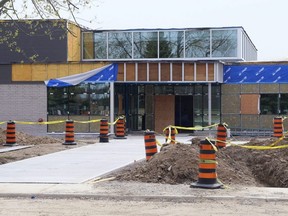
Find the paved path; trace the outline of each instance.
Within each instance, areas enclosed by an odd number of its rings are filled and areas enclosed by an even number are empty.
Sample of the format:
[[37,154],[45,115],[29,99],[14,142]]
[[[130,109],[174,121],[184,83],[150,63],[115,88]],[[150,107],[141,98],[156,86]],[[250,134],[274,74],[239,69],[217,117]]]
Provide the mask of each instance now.
[[141,137],[131,136],[126,139],[113,139],[109,140],[109,143],[99,143],[72,149],[46,155],[23,160],[6,164],[0,166],[0,182],[21,183],[81,183],[102,175],[111,171],[122,167],[139,160],[145,158],[144,138],[140,139]]

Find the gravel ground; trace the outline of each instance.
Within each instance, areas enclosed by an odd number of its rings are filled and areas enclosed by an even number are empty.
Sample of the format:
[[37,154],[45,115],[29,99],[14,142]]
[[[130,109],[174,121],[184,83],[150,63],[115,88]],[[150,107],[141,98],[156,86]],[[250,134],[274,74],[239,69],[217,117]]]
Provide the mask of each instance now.
[[288,213],[287,203],[281,202],[268,202],[264,200],[259,201],[243,200],[216,200],[214,201],[202,199],[198,199],[191,203],[180,202],[164,202],[160,200],[158,202],[152,201],[116,201],[112,200],[70,199],[16,199],[0,198],[1,205],[0,214],[8,216],[46,216],[50,215],[57,216],[77,216],[114,215],[133,216],[137,215],[141,216],[152,215],[166,215],[183,216],[187,215],[192,216],[219,215],[223,216],[227,215],[240,216],[246,215],[261,216],[270,216],[274,215],[281,216],[286,216]]

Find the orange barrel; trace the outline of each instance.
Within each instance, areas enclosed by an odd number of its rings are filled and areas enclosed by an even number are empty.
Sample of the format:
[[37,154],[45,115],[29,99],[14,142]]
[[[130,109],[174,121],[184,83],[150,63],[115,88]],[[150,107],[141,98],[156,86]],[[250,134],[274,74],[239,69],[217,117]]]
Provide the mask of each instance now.
[[116,123],[116,129],[115,138],[121,139],[125,139],[125,118],[123,117],[119,117],[119,118]]
[[74,121],[72,120],[66,120],[65,138],[65,142],[62,144],[67,145],[76,145],[76,143],[74,139]]
[[170,140],[171,145],[172,144],[175,144],[175,139],[176,129],[173,127],[168,127],[167,129],[166,127],[165,134],[166,137],[165,142],[166,142]]
[[217,177],[216,168],[217,164],[216,159],[216,154],[215,150],[209,141],[207,139],[205,140],[200,141],[199,167],[198,181],[196,183],[192,183],[190,187],[210,188],[212,189],[219,188],[223,185],[222,184],[218,182]]
[[109,142],[108,133],[109,130],[108,121],[107,119],[101,119],[100,122],[100,137],[99,142],[103,143],[104,142]]
[[3,145],[11,146],[16,145],[16,126],[14,121],[9,121],[7,122],[6,137],[6,144]]
[[226,147],[227,129],[223,124],[218,124],[217,129],[217,136],[216,140],[217,138],[216,145],[219,149],[220,148]]
[[273,122],[273,132],[274,132],[273,136],[276,137],[282,137],[283,135],[283,118],[281,117],[274,117]]
[[146,157],[146,161],[148,161],[153,155],[157,153],[157,148],[155,136],[155,132],[153,131],[145,131],[144,134],[145,147]]

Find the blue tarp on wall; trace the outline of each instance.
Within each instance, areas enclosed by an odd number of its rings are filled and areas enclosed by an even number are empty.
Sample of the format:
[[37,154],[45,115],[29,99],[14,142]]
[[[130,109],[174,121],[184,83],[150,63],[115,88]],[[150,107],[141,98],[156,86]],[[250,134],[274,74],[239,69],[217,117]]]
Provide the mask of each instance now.
[[288,65],[228,65],[224,66],[224,75],[223,79],[224,83],[231,84],[237,84],[241,83],[244,84],[267,83],[288,83]]
[[77,85],[81,83],[87,83],[112,82],[117,80],[118,68],[118,64],[111,64],[103,67],[99,68],[83,73],[73,75],[60,78],[56,79],[52,79],[45,81],[46,86],[49,87],[53,87],[57,88],[64,87],[73,86]]

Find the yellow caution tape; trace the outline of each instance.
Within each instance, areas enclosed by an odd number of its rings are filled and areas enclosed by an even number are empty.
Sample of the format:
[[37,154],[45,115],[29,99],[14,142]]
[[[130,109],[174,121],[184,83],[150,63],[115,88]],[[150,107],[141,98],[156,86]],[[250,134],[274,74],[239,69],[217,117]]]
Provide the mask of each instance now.
[[0,125],[5,123],[7,122],[0,122]]
[[112,123],[107,123],[110,125],[115,125],[120,118],[124,118],[125,121],[125,116],[123,115],[121,116],[120,116]]
[[161,147],[162,147],[162,145],[156,138],[156,144]]
[[216,153],[218,151],[217,147],[211,142],[212,140],[207,137],[206,138],[209,143],[210,143]]
[[175,134],[178,134],[178,130],[177,130],[176,126],[168,125],[170,126],[168,126],[163,129],[164,134],[168,128],[169,130],[169,134],[171,134],[171,128],[174,128],[175,130]]
[[20,124],[25,124],[32,125],[36,124],[41,125],[56,124],[65,122],[65,120],[59,120],[55,121],[43,122],[32,122],[18,121],[14,121],[15,123]]
[[165,128],[164,128],[163,132],[164,131],[169,127],[172,127],[176,129],[189,130],[203,130],[203,129],[217,126],[219,124],[213,124],[213,125],[202,127],[203,126],[199,127],[198,126],[196,127],[189,127],[175,126],[169,126]]
[[274,146],[252,146],[238,145],[234,145],[242,148],[252,149],[259,150],[270,150],[277,149],[288,148],[288,145]]
[[81,124],[90,123],[94,123],[99,122],[102,120],[100,119],[96,119],[96,120],[82,121],[78,121],[76,120],[73,122],[78,123],[83,123]]
[[112,125],[116,124],[120,117],[118,117],[113,123],[109,123],[107,124]]

